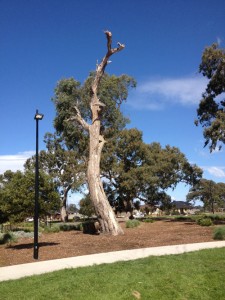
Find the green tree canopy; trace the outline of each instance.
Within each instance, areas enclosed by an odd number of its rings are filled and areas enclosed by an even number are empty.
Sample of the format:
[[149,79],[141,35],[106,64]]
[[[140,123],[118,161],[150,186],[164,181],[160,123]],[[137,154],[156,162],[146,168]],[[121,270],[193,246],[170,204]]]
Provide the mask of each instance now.
[[86,195],[80,200],[79,205],[80,206],[79,213],[85,216],[90,217],[95,214],[95,210],[89,194]]
[[[61,196],[61,219],[66,222],[67,216],[67,204],[68,192],[73,191],[79,190],[79,189],[85,181],[85,177],[84,160],[81,155],[77,155],[79,153],[72,149],[68,149],[65,143],[60,135],[54,134],[46,133],[44,141],[45,141],[47,149],[46,151],[42,150],[39,155],[39,165],[41,170],[50,176],[56,185]],[[34,170],[35,166],[35,155],[33,157],[27,160],[25,164],[25,170]]]
[[72,203],[68,205],[67,209],[69,213],[74,213],[78,212],[78,210],[77,206],[73,203]]
[[[90,88],[91,84],[94,78],[95,72],[91,72],[89,76],[86,80],[83,85],[73,78],[63,79],[58,82],[55,91],[55,95],[52,99],[55,105],[56,111],[56,116],[54,121],[54,125],[57,134],[61,134],[64,141],[69,149],[78,149],[80,154],[87,158],[88,154],[88,134],[76,120],[77,111],[76,111],[75,106],[78,108],[80,113],[85,121],[90,124],[92,121],[92,113],[90,107],[90,97],[91,99]],[[127,124],[128,119],[124,117],[120,110],[120,106],[126,99],[128,95],[128,91],[130,87],[135,87],[136,83],[132,77],[125,75],[119,76],[104,74],[100,83],[98,94],[99,98],[104,100],[104,105],[107,109],[102,108],[101,115],[101,132],[105,137],[107,139],[113,136]],[[72,118],[73,119],[72,124],[69,120]],[[74,126],[73,122],[75,122],[77,126]]]
[[210,211],[214,213],[216,207],[217,208],[224,207],[225,203],[225,184],[223,183],[215,183],[214,181],[205,179],[201,179],[198,183],[191,188],[190,191],[187,196],[187,200],[190,201],[195,201],[200,200],[203,204],[205,209]]
[[220,149],[225,142],[225,100],[224,96],[225,88],[225,49],[220,49],[217,44],[213,44],[213,45],[205,49],[202,56],[202,60],[200,65],[199,70],[203,75],[209,79],[209,81],[206,90],[203,94],[203,97],[199,105],[197,112],[198,120],[195,121],[197,126],[199,122],[204,129],[205,146],[209,144],[210,151],[214,150],[218,144]]
[[[2,215],[7,216],[7,219],[12,222],[21,221],[28,217],[33,216],[34,210],[35,176],[34,172],[28,171],[24,173],[20,171],[15,172],[7,171],[1,175],[0,180],[1,185],[0,192],[0,210]],[[51,178],[46,173],[40,172],[39,185],[39,212],[40,216],[44,216],[52,211],[57,211],[59,208],[59,195],[55,185]]]
[[191,165],[188,161],[185,156],[178,148],[169,146],[162,148],[159,143],[145,144],[142,139],[142,132],[136,129],[125,129],[119,133],[117,139],[114,139],[111,143],[107,143],[105,148],[101,166],[103,171],[102,175],[106,178],[105,183],[107,195],[112,205],[115,204],[120,207],[129,209],[133,205],[133,201],[138,199],[153,205],[155,204],[168,205],[169,196],[165,193],[168,188],[175,188],[178,183],[183,182],[187,184],[193,185],[201,178],[202,170],[195,165]]

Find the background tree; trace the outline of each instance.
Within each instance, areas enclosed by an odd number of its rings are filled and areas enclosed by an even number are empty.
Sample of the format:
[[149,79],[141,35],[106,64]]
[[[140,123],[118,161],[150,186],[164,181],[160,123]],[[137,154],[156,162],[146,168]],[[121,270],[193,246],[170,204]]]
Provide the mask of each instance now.
[[213,213],[215,212],[215,208],[222,207],[224,206],[224,200],[225,184],[223,183],[215,183],[215,182],[211,180],[201,179],[190,191],[187,196],[187,200],[190,201],[197,201],[197,200],[201,201],[204,205],[204,209],[207,210],[211,211]]
[[194,185],[201,178],[202,170],[195,165],[190,164],[183,153],[177,148],[168,145],[163,149],[159,143],[145,144],[142,139],[142,132],[136,129],[124,129],[118,134],[117,138],[107,143],[103,152],[102,167],[105,188],[110,202],[119,211],[123,210],[132,212],[133,206],[133,201],[138,200],[151,204],[152,206],[157,205],[168,207],[171,198],[166,193],[167,188],[175,188],[178,183],[183,182],[190,185]]
[[69,213],[77,213],[79,209],[77,207],[75,204],[72,203],[68,205],[67,210]]
[[220,182],[218,183],[217,184],[218,193],[219,199],[219,208],[223,211],[225,211],[225,183],[221,182]]
[[98,216],[101,226],[103,232],[107,232],[116,235],[122,233],[122,229],[117,222],[115,216],[106,196],[100,178],[100,163],[102,150],[107,138],[111,138],[119,130],[125,126],[127,120],[123,116],[119,108],[122,102],[126,100],[129,86],[135,86],[135,82],[131,77],[124,75],[118,77],[114,76],[108,76],[104,72],[111,56],[124,48],[124,45],[118,43],[118,48],[112,48],[112,34],[106,30],[107,46],[107,52],[99,65],[97,65],[95,73],[91,73],[83,85],[73,79],[63,80],[59,82],[55,90],[55,96],[53,100],[55,104],[57,113],[54,123],[57,133],[61,133],[66,143],[68,148],[75,149],[87,158],[87,179],[91,200],[95,208],[96,215]]
[[0,224],[4,223],[8,221],[9,221],[9,215],[5,209],[4,208],[5,205],[3,195],[3,190],[6,184],[11,180],[13,176],[13,172],[10,170],[6,170],[4,174],[0,174]]
[[[34,188],[35,176],[34,172],[26,171],[28,172],[23,173],[20,171],[15,172],[10,171],[6,171],[1,177],[0,202],[0,210],[5,217],[11,222],[23,221],[27,217],[33,216],[34,212]],[[56,187],[51,177],[44,173],[40,171],[39,186],[39,212],[40,216],[46,216],[50,211],[54,211],[58,210],[60,205],[59,198]]]
[[[39,163],[40,169],[50,176],[51,176],[58,188],[58,192],[60,193],[61,204],[60,211],[61,215],[61,219],[64,223],[68,218],[67,208],[68,194],[71,190],[73,192],[79,190],[79,189],[85,181],[85,171],[82,156],[78,155],[76,151],[67,147],[61,136],[56,134],[46,133],[44,141],[45,141],[47,150],[45,151],[41,151],[39,155]],[[35,166],[35,155],[33,157],[27,160],[25,164],[25,169],[34,170]]]
[[88,195],[84,195],[86,196],[80,200],[79,205],[80,206],[79,213],[85,216],[90,217],[95,214],[95,210],[89,194]]
[[205,146],[209,144],[210,151],[214,150],[219,143],[219,149],[225,142],[225,100],[224,96],[225,88],[225,49],[219,49],[217,44],[213,44],[212,46],[206,48],[203,53],[202,57],[202,61],[199,68],[200,73],[204,76],[208,78],[209,80],[206,90],[203,94],[203,97],[199,105],[197,112],[198,120],[195,121],[196,125],[201,124],[204,129]]

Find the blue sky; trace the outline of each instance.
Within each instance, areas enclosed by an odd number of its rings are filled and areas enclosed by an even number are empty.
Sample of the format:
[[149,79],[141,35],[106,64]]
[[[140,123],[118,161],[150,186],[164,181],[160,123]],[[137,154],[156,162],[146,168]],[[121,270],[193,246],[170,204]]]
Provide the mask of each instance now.
[[[34,115],[37,108],[45,117],[40,123],[40,149],[44,149],[43,137],[46,131],[53,131],[54,106],[51,101],[57,81],[63,78],[73,77],[83,82],[90,71],[95,69],[96,61],[101,60],[106,50],[106,40],[103,32],[107,29],[112,31],[114,44],[118,41],[126,45],[124,50],[112,57],[112,63],[108,66],[107,73],[119,75],[123,73],[133,76],[138,82],[137,88],[131,92],[127,101],[122,107],[124,114],[130,117],[131,121],[129,127],[136,127],[143,131],[145,143],[160,142],[162,146],[169,145],[179,147],[191,163],[195,163],[204,170],[204,177],[219,182],[225,182],[225,163],[224,150],[210,154],[208,149],[204,148],[204,141],[201,128],[194,125],[197,107],[207,83],[198,73],[198,68],[204,47],[218,41],[221,47],[225,48],[225,4],[224,0],[173,1],[129,0],[112,1],[88,0],[84,1],[66,0],[0,0],[0,72],[1,92],[0,96],[1,108],[0,126],[1,130],[0,159],[0,174],[7,169],[21,169],[24,162],[35,150],[35,126]],[[188,188],[180,184],[176,190],[170,193],[175,200],[185,200]]]

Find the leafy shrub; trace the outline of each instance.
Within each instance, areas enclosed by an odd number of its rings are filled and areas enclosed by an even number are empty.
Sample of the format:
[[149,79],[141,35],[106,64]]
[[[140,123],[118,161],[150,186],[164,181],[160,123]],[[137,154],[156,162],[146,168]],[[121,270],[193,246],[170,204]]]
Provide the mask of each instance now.
[[23,237],[28,238],[32,238],[34,235],[34,233],[30,231],[22,230],[18,230],[14,231],[13,229],[13,235],[17,238],[25,238]]
[[24,232],[29,233],[33,231],[33,229],[31,228],[20,227],[16,227],[15,229],[14,227],[12,231],[15,232],[22,232],[20,231]]
[[199,215],[198,215],[196,214],[191,216],[192,220],[196,222],[197,224],[198,222],[198,220],[202,218],[199,213]]
[[155,221],[151,218],[145,218],[147,219],[142,219],[142,222],[149,223],[153,223]]
[[9,243],[14,242],[16,241],[16,237],[11,233],[4,233],[6,234],[1,234],[0,237],[0,244],[11,244]]
[[201,218],[197,220],[197,224],[201,226],[209,226],[213,225],[213,223],[211,219],[209,218]]
[[212,221],[216,220],[214,221],[218,221],[222,219],[222,217],[218,215],[210,215],[208,216]]
[[126,221],[126,228],[131,228],[138,227],[140,225],[140,221],[139,221],[135,219],[131,220]]
[[215,229],[213,237],[214,240],[225,240],[225,226],[221,227],[219,227]]
[[45,226],[44,228],[44,232],[47,233],[56,233],[60,231],[60,230],[59,226],[50,226],[52,227],[48,226]]
[[225,215],[224,214],[220,215],[212,215],[214,214],[207,216],[211,218],[211,219],[214,223],[215,224],[224,223],[225,219]]

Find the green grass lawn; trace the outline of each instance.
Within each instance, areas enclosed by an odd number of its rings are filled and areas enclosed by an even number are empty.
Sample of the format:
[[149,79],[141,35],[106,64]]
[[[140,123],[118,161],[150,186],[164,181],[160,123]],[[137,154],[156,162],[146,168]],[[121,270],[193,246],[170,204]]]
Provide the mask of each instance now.
[[157,257],[152,257],[126,262],[122,262],[75,269],[64,270],[42,275],[29,277],[23,279],[4,282],[0,282],[0,299],[58,299],[62,300],[71,299],[91,300],[132,299],[144,299],[163,300],[176,299],[205,300],[210,299],[225,300],[225,248],[219,249],[212,249],[178,255],[174,255]]

